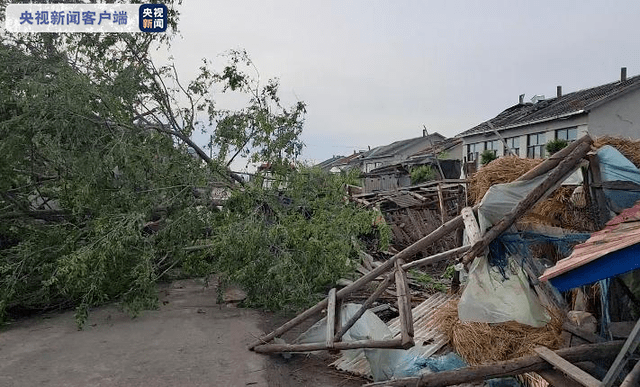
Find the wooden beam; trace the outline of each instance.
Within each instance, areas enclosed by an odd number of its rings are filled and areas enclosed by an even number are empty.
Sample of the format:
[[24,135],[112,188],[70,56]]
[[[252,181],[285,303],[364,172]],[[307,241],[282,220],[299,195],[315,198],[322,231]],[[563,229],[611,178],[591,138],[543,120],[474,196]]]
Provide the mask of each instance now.
[[387,289],[391,282],[394,277],[394,274],[389,274],[384,280],[369,297],[365,301],[360,308],[356,314],[354,314],[340,330],[338,330],[334,338],[334,341],[340,341],[343,336],[355,323],[366,311],[379,296]]
[[414,345],[414,332],[411,302],[411,295],[407,285],[407,280],[405,271],[402,268],[403,261],[397,259],[395,275],[397,296],[401,334],[402,348],[408,349]]
[[[389,259],[376,268],[336,293],[337,299],[342,299],[361,288],[372,280],[394,267],[396,260],[401,259],[410,261],[416,254],[440,239],[461,227],[463,223],[461,215],[449,220],[449,221]],[[324,299],[312,307],[276,329],[270,333],[261,337],[249,345],[250,350],[261,344],[267,343],[291,329],[326,308],[328,300]]]
[[571,387],[583,387],[581,384],[571,379],[558,370],[552,369],[547,370],[543,370],[535,372],[552,386]]
[[332,288],[329,292],[328,297],[327,313],[326,326],[326,346],[329,348],[333,348],[334,340],[334,335],[336,312],[336,288]]
[[324,342],[318,343],[296,344],[266,344],[257,346],[253,348],[254,351],[260,353],[271,353],[294,352],[306,352],[331,349],[340,350],[367,348],[402,348],[402,342],[400,338],[396,339],[390,340],[365,340],[345,342],[335,342],[332,348],[328,348]]
[[534,206],[554,187],[561,182],[563,178],[573,171],[580,161],[587,153],[590,149],[591,141],[580,142],[580,145],[565,159],[535,188],[508,213],[503,218],[499,223],[495,225],[484,235],[482,239],[475,243],[471,249],[467,252],[463,258],[463,263],[466,265],[483,252],[493,240],[505,231],[518,219]]
[[[552,365],[536,355],[532,355],[496,363],[462,368],[454,370],[435,373],[425,374],[420,377],[412,377],[367,384],[364,386],[390,386],[394,387],[405,386],[417,387],[421,386],[436,387],[442,387],[478,381],[511,375],[516,375],[531,372],[537,372],[543,370],[552,369]],[[556,353],[567,361],[575,363],[588,360],[594,361],[613,358],[623,345],[623,341],[613,341],[604,343],[592,344],[560,349]]]
[[459,247],[443,252],[427,257],[410,262],[403,265],[402,268],[406,270],[417,267],[435,263],[451,258],[459,256],[463,254],[468,251],[472,247],[469,245]]
[[600,381],[563,358],[546,347],[542,346],[534,349],[535,352],[542,358],[560,370],[572,379],[586,387],[600,387]]

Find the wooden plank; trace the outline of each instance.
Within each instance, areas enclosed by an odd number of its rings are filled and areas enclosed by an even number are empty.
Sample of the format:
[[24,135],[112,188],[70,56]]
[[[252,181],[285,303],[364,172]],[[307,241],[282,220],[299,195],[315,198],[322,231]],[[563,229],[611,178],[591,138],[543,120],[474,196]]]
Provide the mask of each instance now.
[[508,213],[484,235],[482,239],[475,243],[468,253],[463,257],[463,263],[467,266],[473,259],[484,251],[492,241],[505,231],[518,219],[537,204],[551,190],[561,183],[561,181],[577,167],[580,161],[587,153],[590,149],[591,141],[583,142],[565,159],[535,188]]
[[466,207],[461,210],[461,214],[463,218],[464,225],[471,245],[472,245],[481,239],[481,231],[472,209],[470,207]]
[[535,352],[542,358],[566,374],[572,379],[587,387],[600,387],[600,381],[571,363],[564,359],[560,356],[546,347],[542,346],[534,349]]
[[550,369],[552,370],[547,370],[537,371],[536,373],[544,379],[552,386],[571,387],[583,387],[583,385],[571,379],[558,370]]
[[[427,374],[417,377],[403,378],[367,384],[364,386],[390,386],[394,387],[403,386],[417,387],[421,386],[436,387],[443,387],[511,375],[516,375],[531,372],[537,372],[543,370],[552,369],[552,365],[536,355],[532,355],[495,363]],[[604,343],[592,344],[560,349],[555,353],[570,362],[577,363],[588,360],[595,361],[613,358],[623,345],[622,340]]]
[[640,318],[625,342],[623,347],[611,366],[602,382],[602,387],[611,387],[616,380],[628,360],[627,355],[634,352],[640,342]]
[[[457,216],[403,250],[351,284],[340,290],[336,293],[337,299],[342,299],[361,288],[371,281],[395,266],[395,263],[397,259],[410,260],[419,252],[445,236],[453,232],[462,226],[463,222],[461,216]],[[270,333],[259,338],[249,345],[249,349],[253,349],[259,345],[267,343],[308,319],[312,316],[320,312],[326,307],[328,300],[324,299],[286,323],[276,329]]]
[[407,284],[407,279],[405,271],[402,268],[403,261],[401,259],[396,261],[396,268],[395,275],[397,296],[401,333],[402,348],[408,349],[414,345],[413,337],[414,335],[413,318],[411,308],[411,296]]
[[326,326],[326,346],[329,348],[333,348],[334,341],[336,309],[336,288],[332,288],[329,292],[328,297],[327,313]]

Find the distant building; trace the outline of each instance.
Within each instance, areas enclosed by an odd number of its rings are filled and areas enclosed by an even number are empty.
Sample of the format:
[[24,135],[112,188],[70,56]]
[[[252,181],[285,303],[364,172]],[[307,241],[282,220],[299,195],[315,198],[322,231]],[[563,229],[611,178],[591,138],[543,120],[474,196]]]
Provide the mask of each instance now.
[[349,164],[360,169],[363,173],[368,173],[377,168],[388,166],[404,162],[412,155],[419,151],[424,149],[429,146],[445,141],[445,137],[436,132],[427,136],[425,132],[422,137],[413,138],[394,142],[388,145],[380,146],[363,153],[360,157],[353,159]]
[[545,146],[548,141],[556,139],[563,139],[571,142],[588,133],[594,137],[608,135],[639,139],[640,135],[640,76],[626,78],[626,68],[622,68],[619,81],[562,95],[562,88],[558,85],[556,97],[547,99],[542,96],[537,95],[528,102],[524,102],[524,95],[520,96],[519,103],[506,109],[495,117],[457,135],[463,142],[463,152],[460,157],[470,166],[477,168],[479,156],[486,150],[492,150],[497,157],[509,154],[507,147],[518,157],[542,158],[547,156]]

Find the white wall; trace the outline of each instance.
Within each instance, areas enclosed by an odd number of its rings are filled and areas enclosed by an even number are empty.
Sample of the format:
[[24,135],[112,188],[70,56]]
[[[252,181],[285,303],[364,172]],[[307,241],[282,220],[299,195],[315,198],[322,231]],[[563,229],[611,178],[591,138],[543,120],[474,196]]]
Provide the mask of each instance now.
[[640,139],[640,90],[635,90],[605,104],[593,109],[589,114],[589,132],[595,136],[612,135],[636,139]]

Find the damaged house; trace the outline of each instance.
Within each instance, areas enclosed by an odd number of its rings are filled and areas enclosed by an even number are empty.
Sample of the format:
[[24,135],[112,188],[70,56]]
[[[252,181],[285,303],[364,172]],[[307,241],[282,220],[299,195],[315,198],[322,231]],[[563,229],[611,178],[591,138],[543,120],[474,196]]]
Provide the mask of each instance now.
[[640,138],[640,75],[628,78],[626,68],[622,68],[619,80],[614,82],[570,93],[563,94],[561,85],[557,87],[557,95],[553,98],[536,95],[527,103],[522,94],[517,104],[506,109],[495,117],[457,135],[463,142],[464,147],[462,157],[469,174],[477,169],[480,156],[485,150],[492,150],[496,156],[513,154],[523,158],[546,158],[545,144],[550,140],[561,139],[571,142],[587,134],[596,137],[609,135],[636,139]]

